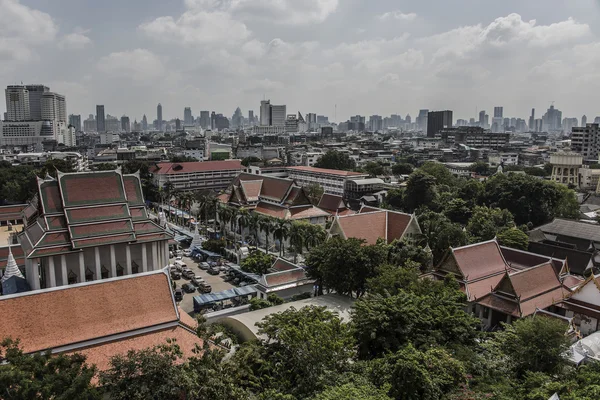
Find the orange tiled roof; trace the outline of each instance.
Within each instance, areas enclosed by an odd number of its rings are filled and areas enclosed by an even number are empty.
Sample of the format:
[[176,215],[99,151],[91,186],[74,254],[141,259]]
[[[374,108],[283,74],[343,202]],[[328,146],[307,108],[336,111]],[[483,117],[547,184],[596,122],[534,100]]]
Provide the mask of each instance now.
[[286,208],[279,206],[263,202],[259,202],[254,210],[254,212],[282,219],[285,219],[286,215]]
[[22,204],[19,205],[0,206],[0,221],[10,221],[22,218],[22,214],[23,210],[27,207],[27,204]]
[[314,206],[309,206],[307,207],[298,207],[290,208],[291,218],[295,220],[300,219],[314,218],[319,217],[324,217],[322,216],[328,217],[330,214]]
[[341,209],[346,209],[342,196],[324,193],[319,201],[318,206],[320,208],[329,211],[337,211]]
[[475,280],[495,274],[507,271],[509,267],[506,263],[503,257],[499,247],[495,240],[489,241],[452,249],[453,255],[465,279],[469,281]]
[[366,212],[364,206],[359,214],[339,215],[337,220],[341,229],[342,229],[346,238],[356,238],[366,240],[366,244],[375,244],[378,238],[384,239],[389,243],[396,239],[402,238],[412,219],[411,215],[382,209],[373,209],[376,211]]
[[[0,337],[8,337],[19,338],[25,354],[68,345],[166,323],[178,321],[177,315],[171,292],[169,279],[162,270],[153,273],[136,275],[62,287],[58,289],[35,291],[19,295],[0,297],[0,313],[3,317],[0,326]],[[36,317],[26,317],[33,312]]]

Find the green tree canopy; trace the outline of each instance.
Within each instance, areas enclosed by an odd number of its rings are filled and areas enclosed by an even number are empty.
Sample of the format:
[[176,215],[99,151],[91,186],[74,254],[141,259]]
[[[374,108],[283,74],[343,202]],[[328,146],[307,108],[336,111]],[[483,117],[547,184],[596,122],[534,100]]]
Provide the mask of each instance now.
[[413,165],[408,163],[399,163],[392,166],[392,173],[395,175],[408,175],[412,173],[414,169]]
[[319,202],[324,192],[324,191],[323,187],[319,184],[315,182],[313,182],[308,185],[304,187],[304,190],[309,199],[313,205],[318,205]]
[[336,151],[337,150],[330,150],[325,154],[319,158],[315,164],[315,167],[320,168],[332,169],[341,170],[353,170],[356,166],[355,161],[348,156],[348,154]]
[[458,247],[468,244],[468,239],[462,227],[458,224],[451,222],[445,215],[431,211],[428,211],[418,216],[418,221],[421,228],[422,234],[430,248],[433,256],[433,265],[437,264],[441,260],[443,256],[450,247]]
[[455,178],[445,165],[435,162],[425,162],[419,169],[419,170],[432,176],[436,179],[437,184],[443,184],[447,185],[451,187],[455,185],[457,181],[457,178]]
[[271,255],[258,250],[253,252],[246,258],[242,261],[240,266],[244,271],[261,275],[267,273],[269,269],[274,263],[274,257]]
[[436,178],[433,176],[420,170],[417,170],[411,174],[407,182],[407,185],[404,193],[403,204],[406,211],[411,212],[422,206],[431,206],[437,198],[436,186]]
[[372,177],[375,177],[379,175],[383,175],[385,172],[385,170],[382,164],[378,162],[370,161],[364,165],[362,169]]
[[497,239],[500,245],[517,249],[523,250],[527,250],[529,245],[529,239],[528,235],[521,230],[513,227],[500,232],[497,235]]
[[468,233],[472,237],[474,242],[480,241],[491,240],[500,232],[506,229],[515,227],[512,214],[507,209],[491,208],[483,206],[476,206],[468,223],[466,228]]

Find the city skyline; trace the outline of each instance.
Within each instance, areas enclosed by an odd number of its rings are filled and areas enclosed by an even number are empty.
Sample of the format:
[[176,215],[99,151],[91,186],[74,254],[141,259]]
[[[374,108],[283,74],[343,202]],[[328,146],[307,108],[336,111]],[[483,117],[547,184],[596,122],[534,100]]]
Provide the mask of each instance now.
[[[373,4],[365,1],[313,0],[301,7],[291,1],[269,2],[188,0],[170,4],[134,1],[123,4],[109,0],[106,8],[93,20],[88,18],[91,5],[84,3],[72,8],[67,0],[51,4],[38,0],[2,0],[0,36],[6,39],[1,57],[4,67],[0,74],[2,87],[20,82],[48,84],[70,99],[69,113],[87,115],[100,103],[115,115],[128,115],[133,119],[152,114],[159,101],[166,107],[165,119],[182,118],[184,107],[230,115],[238,106],[245,112],[258,109],[260,99],[269,98],[276,104],[286,104],[289,110],[320,113],[333,119],[336,106],[338,123],[356,114],[371,115],[409,114],[414,117],[420,108],[435,110],[452,109],[456,118],[477,118],[476,110],[494,111],[492,107],[502,104],[505,115],[528,118],[530,108],[547,109],[553,100],[567,117],[596,116],[593,94],[598,84],[593,67],[600,47],[600,33],[592,23],[600,17],[600,7],[590,0],[568,5],[558,1],[503,2],[499,4],[476,4],[466,1],[429,5],[401,3],[385,0]],[[102,29],[104,19],[110,17],[114,30]]]

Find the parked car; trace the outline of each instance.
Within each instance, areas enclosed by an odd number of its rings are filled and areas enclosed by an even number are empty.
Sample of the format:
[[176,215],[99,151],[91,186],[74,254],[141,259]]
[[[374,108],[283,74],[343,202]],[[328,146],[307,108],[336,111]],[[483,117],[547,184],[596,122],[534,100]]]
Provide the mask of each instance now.
[[195,276],[191,278],[191,283],[192,283],[197,286],[201,286],[200,285],[205,283],[204,279],[200,276]]
[[174,295],[175,301],[179,302],[183,300],[184,293],[182,289],[178,288],[176,290],[175,288]]
[[182,289],[187,293],[192,293],[196,291],[196,290],[195,286],[190,283],[185,283],[187,284],[182,285]]
[[242,287],[247,286],[249,283],[247,281],[243,281],[241,282],[240,282],[239,286]]
[[224,275],[223,279],[225,282],[229,282],[233,280],[234,278],[234,276],[227,274],[229,275]]
[[226,265],[223,265],[219,267],[220,271],[224,273],[227,273],[230,269],[230,267]]
[[203,284],[199,285],[197,290],[198,290],[199,293],[211,293],[212,289],[212,288],[210,285],[206,284]]
[[173,251],[169,251],[169,258],[173,258],[174,256],[174,255]]
[[172,271],[171,272],[171,277],[173,280],[177,280],[181,279],[182,276],[180,272],[175,270],[174,270]]
[[220,272],[218,268],[212,267],[210,267],[207,272],[211,275],[219,275]]
[[182,276],[187,279],[189,280],[192,279],[195,275],[195,273],[191,270],[187,269],[182,272]]
[[200,262],[199,264],[199,268],[206,271],[207,270],[210,268],[209,264],[206,262]]
[[176,250],[175,254],[178,256],[182,256],[183,254],[182,250]]
[[189,249],[187,249],[183,251],[183,256],[189,257],[191,255],[192,251]]

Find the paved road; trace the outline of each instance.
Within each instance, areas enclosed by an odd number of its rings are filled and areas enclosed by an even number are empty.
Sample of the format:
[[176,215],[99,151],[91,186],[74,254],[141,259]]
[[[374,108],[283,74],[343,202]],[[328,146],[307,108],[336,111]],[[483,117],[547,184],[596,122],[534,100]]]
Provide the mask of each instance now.
[[[212,292],[218,292],[233,288],[234,286],[223,280],[223,274],[213,276],[200,269],[195,261],[187,257],[183,257],[183,260],[190,269],[196,273],[194,274],[201,276],[208,284],[212,286]],[[180,304],[181,309],[191,315],[194,315],[193,302],[193,297],[198,295],[201,293],[195,292],[193,293],[185,293],[183,300]],[[184,284],[189,282],[188,280],[182,277],[180,280],[176,281],[177,287],[181,287]],[[170,262],[172,263],[175,259],[171,257]]]

